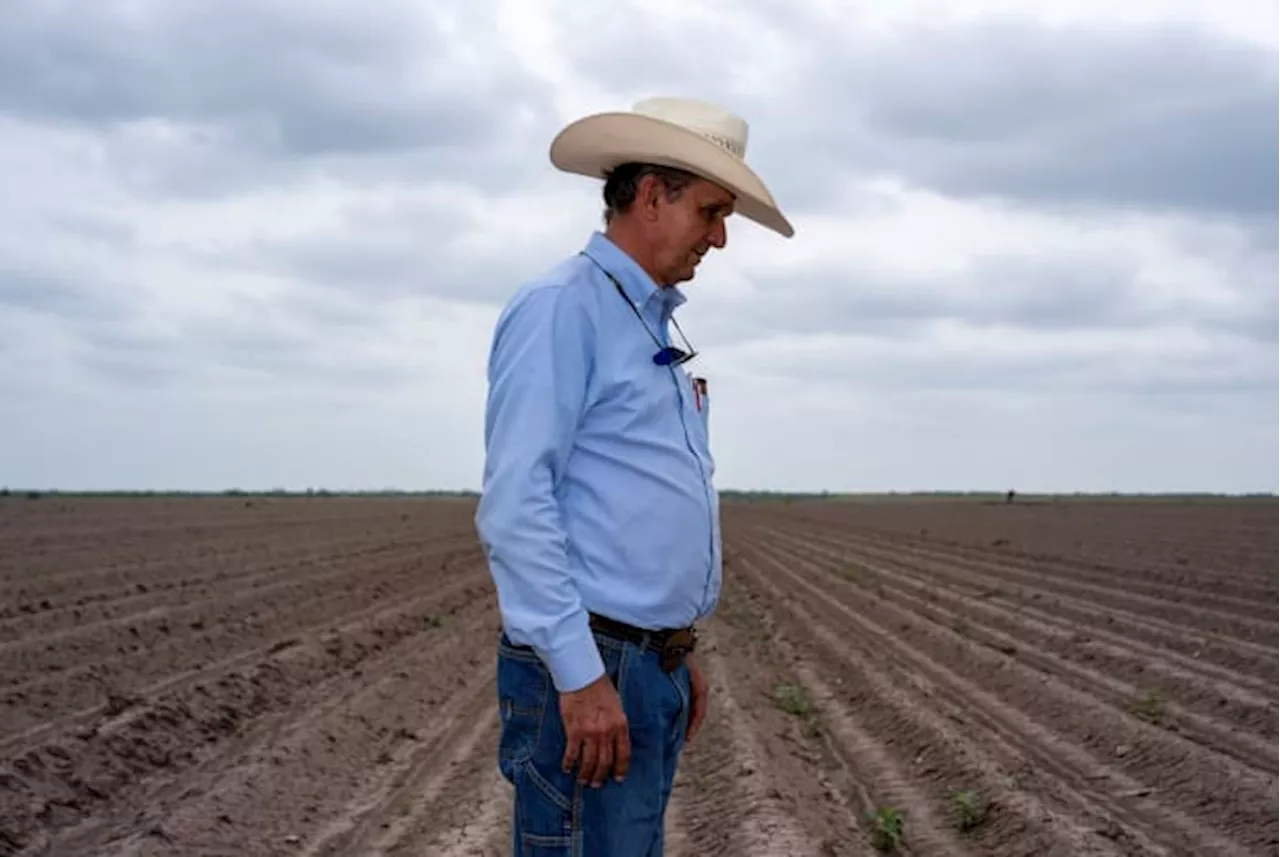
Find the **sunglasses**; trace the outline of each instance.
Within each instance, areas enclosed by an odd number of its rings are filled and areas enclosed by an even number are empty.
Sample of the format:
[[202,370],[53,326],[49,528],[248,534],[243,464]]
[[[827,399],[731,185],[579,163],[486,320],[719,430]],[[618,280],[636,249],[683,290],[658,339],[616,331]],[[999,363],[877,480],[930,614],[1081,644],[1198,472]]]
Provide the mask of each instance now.
[[689,342],[673,317],[672,323],[688,350],[684,350],[673,346],[662,347],[652,358],[654,363],[661,366],[680,366],[697,356],[697,352]]

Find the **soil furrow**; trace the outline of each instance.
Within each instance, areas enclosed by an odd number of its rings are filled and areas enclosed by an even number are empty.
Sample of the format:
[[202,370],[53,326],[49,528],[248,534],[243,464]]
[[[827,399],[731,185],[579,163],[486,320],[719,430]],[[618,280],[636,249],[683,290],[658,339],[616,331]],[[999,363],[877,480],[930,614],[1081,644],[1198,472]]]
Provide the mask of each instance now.
[[456,717],[460,725],[466,725],[465,733],[446,742],[447,757],[420,759],[403,784],[385,796],[379,806],[361,826],[363,834],[346,847],[329,853],[356,853],[379,857],[413,854],[426,834],[441,830],[465,831],[471,827],[474,836],[483,840],[490,836],[500,820],[499,807],[486,806],[477,796],[499,799],[501,794],[488,785],[497,768],[495,751],[500,725],[491,692],[477,697],[471,710]]
[[1239,595],[1204,591],[1203,587],[1185,585],[1155,580],[1133,580],[1133,571],[1122,566],[1070,562],[1061,557],[1040,555],[1025,555],[1020,552],[1006,552],[979,548],[958,548],[956,553],[979,560],[1013,560],[1032,565],[1044,572],[1059,574],[1063,580],[1079,581],[1100,587],[1102,591],[1112,591],[1122,594],[1132,594],[1172,604],[1187,605],[1193,609],[1207,608],[1223,617],[1274,623],[1277,618],[1276,606],[1262,599],[1266,592],[1262,587],[1247,589],[1226,579],[1227,588],[1239,591]]
[[[1124,710],[1137,711],[1167,727],[1185,733],[1251,767],[1270,772],[1277,767],[1275,701],[1229,686],[1206,685],[1200,676],[1188,676],[1161,662],[1134,656],[1122,649],[1109,648],[1079,633],[1054,628],[1022,615],[1020,604],[1009,607],[993,599],[956,598],[949,590],[915,580],[912,576],[859,557],[857,566],[848,565],[848,554],[824,551],[810,545],[796,545],[790,553],[778,555],[778,535],[771,534],[772,545],[761,549],[774,552],[774,558],[818,561],[813,567],[830,576],[832,587],[856,586],[865,594],[873,594],[999,652],[1017,655],[1022,660]],[[1099,662],[1107,668],[1104,673],[1090,664]],[[1154,683],[1150,680],[1153,673],[1163,677]]]
[[[38,637],[25,637],[0,644],[0,675],[7,676],[13,672],[30,671],[41,672],[56,668],[58,658],[98,648],[114,629],[125,629],[127,637],[144,646],[163,640],[175,628],[183,628],[206,621],[210,606],[206,598],[193,603],[157,606],[136,615],[126,615],[65,629]],[[239,614],[249,616],[305,599],[314,591],[338,590],[345,579],[350,578],[353,586],[363,585],[365,576],[390,571],[405,573],[423,569],[430,556],[425,557],[417,549],[381,560],[372,568],[341,564],[318,563],[299,578],[288,577],[246,589],[219,601],[219,624],[226,625],[239,620]]]
[[[120,641],[75,641],[69,660],[79,651],[89,649],[98,656],[87,663],[82,659],[72,667],[57,662],[34,678],[13,681],[0,687],[0,699],[37,690],[43,685],[60,685],[88,672],[98,681],[103,681],[122,671],[148,669],[150,664],[164,661],[164,668],[177,669],[173,662],[191,656],[182,649],[196,647],[203,650],[198,657],[205,657],[227,643],[226,637],[241,639],[252,636],[255,628],[264,623],[264,605],[253,599],[263,591],[260,587],[256,593],[232,602],[238,610],[211,609],[211,599],[196,594],[190,598],[190,614],[180,621],[170,612],[160,613],[160,620],[149,627],[135,616],[116,620],[117,624],[129,626],[119,632]],[[343,581],[328,580],[315,597],[297,599],[307,612],[318,616],[331,609],[342,610],[344,603],[356,599],[379,599],[403,577],[414,578],[441,573],[455,552],[447,550],[417,552],[347,571],[352,579]],[[283,575],[280,584],[315,587],[319,582],[310,568],[297,577]],[[54,658],[59,650],[49,644],[50,637],[29,636],[23,641],[30,650],[44,645],[46,658]],[[88,632],[100,636],[110,630],[101,626]],[[114,652],[107,658],[100,657],[105,649]],[[180,653],[164,660],[170,649]],[[48,710],[47,701],[37,706]],[[472,561],[479,551],[472,549]]]
[[[169,690],[138,702],[117,716],[107,716],[72,735],[64,734],[0,767],[0,813],[16,842],[34,835],[38,839],[92,817],[99,826],[117,817],[109,808],[127,801],[130,795],[144,788],[146,810],[164,806],[167,794],[179,791],[184,801],[197,794],[201,760],[236,745],[229,742],[272,713],[291,710],[298,695],[335,671],[346,674],[346,683],[335,685],[337,690],[355,690],[363,685],[350,681],[371,657],[418,633],[449,640],[449,634],[415,620],[399,603],[376,614],[303,641],[290,648],[263,654],[255,661],[207,682]],[[477,590],[457,589],[446,607],[453,612],[478,602]],[[485,618],[486,601],[470,611]]]
[[[35,741],[56,730],[70,728],[106,710],[127,706],[133,698],[212,676],[258,656],[262,652],[292,645],[300,634],[306,634],[333,623],[384,610],[385,598],[373,596],[352,603],[352,596],[339,593],[309,602],[298,602],[293,624],[281,623],[279,615],[264,614],[260,620],[233,628],[211,619],[208,632],[199,638],[179,638],[131,656],[120,656],[74,668],[72,674],[84,673],[84,680],[70,681],[67,673],[58,673],[23,691],[6,689],[0,703],[15,707],[24,701],[27,705],[5,723],[5,729],[23,730],[0,738],[0,751],[14,753],[16,747]],[[423,582],[404,588],[399,596],[424,609],[430,606],[432,596],[486,584],[479,567],[442,588],[429,571]],[[403,576],[411,578],[415,569],[408,565]],[[423,622],[436,621],[435,617],[424,612]],[[425,603],[416,601],[423,595],[429,597]]]
[[842,759],[848,781],[867,784],[858,791],[863,793],[860,809],[863,817],[882,807],[901,808],[906,817],[911,819],[910,835],[905,837],[903,853],[928,855],[965,854],[973,853],[945,833],[938,814],[911,778],[858,723],[851,709],[839,701],[829,688],[803,660],[792,655],[793,669],[800,686],[816,705],[819,719],[830,733],[830,745],[834,753]]
[[1097,604],[1105,604],[1109,610],[1164,623],[1170,627],[1179,627],[1194,623],[1205,635],[1222,642],[1233,643],[1274,657],[1277,646],[1264,644],[1259,640],[1274,640],[1275,619],[1252,618],[1216,611],[1200,605],[1184,605],[1145,595],[1127,592],[1069,577],[1055,577],[1052,571],[1039,566],[1023,567],[991,555],[979,557],[954,554],[919,545],[899,545],[891,550],[900,554],[941,562],[963,561],[966,567],[1012,582],[1028,581],[1054,595],[1066,595]]
[[906,503],[805,503],[767,506],[735,504],[732,512],[759,523],[761,510],[768,508],[770,517],[783,517],[797,524],[808,522],[831,529],[938,546],[989,549],[999,540],[1003,549],[1018,550],[1034,563],[1042,559],[1065,560],[1141,574],[1153,568],[1175,579],[1227,584],[1246,581],[1265,587],[1272,597],[1260,599],[1265,603],[1275,603],[1277,547],[1276,499],[1270,498],[1256,502],[1231,500],[1187,503],[1022,501],[1011,503],[929,501],[919,497]]
[[[900,596],[897,600],[885,598],[887,604],[903,603],[903,611],[910,611],[977,644],[1004,655],[1016,656],[1018,662],[1053,677],[1064,685],[1072,687],[1118,711],[1131,714],[1171,731],[1176,738],[1195,742],[1204,748],[1262,772],[1272,772],[1278,766],[1275,745],[1262,737],[1238,731],[1234,724],[1219,722],[1212,717],[1189,709],[1174,698],[1168,698],[1165,690],[1147,685],[1135,685],[1108,676],[1088,667],[1045,655],[1033,645],[1025,645],[1025,638],[1004,633],[987,625],[971,623],[967,614],[929,604],[923,600]],[[1269,721],[1260,728],[1267,728],[1272,715],[1259,710],[1260,717]],[[838,588],[844,582],[832,579],[833,587]]]
[[[428,839],[424,837],[425,845],[415,851],[408,845],[402,850],[406,853],[428,855],[435,857],[508,857],[512,853],[510,817],[511,807],[511,788],[494,766],[490,768],[476,791],[467,794],[467,805],[473,813],[460,823]],[[675,851],[669,850],[665,857],[679,857]]]
[[[121,523],[77,530],[77,525],[102,515],[103,501],[93,500],[77,504],[68,514],[53,514],[57,523],[45,537],[32,537],[40,519],[5,519],[4,510],[18,508],[0,498],[0,604],[22,605],[21,596],[38,601],[49,594],[72,590],[86,577],[118,580],[127,587],[136,568],[150,569],[169,560],[239,564],[263,555],[269,559],[297,546],[320,545],[336,537],[362,538],[371,549],[393,549],[397,543],[474,535],[472,512],[463,504],[425,500],[383,504],[375,500],[307,505],[286,499],[282,505],[293,509],[273,508],[257,499],[220,507],[212,500],[179,501],[156,513],[169,519],[163,525],[141,528],[123,516]],[[21,533],[15,540],[4,536],[5,524]],[[146,501],[130,505],[134,513],[148,505]]]
[[1069,636],[1075,643],[1087,637],[1086,645],[1109,649],[1118,657],[1144,664],[1146,668],[1167,673],[1177,679],[1205,683],[1214,691],[1247,707],[1275,709],[1275,684],[1147,642],[1140,638],[1098,627],[1082,629],[1078,623],[1049,612],[1022,598],[1010,598],[1006,590],[994,590],[979,579],[945,576],[924,566],[878,554],[871,561],[857,548],[827,548],[788,533],[770,529],[768,539],[787,543],[795,550],[832,560],[846,579],[858,582],[861,571],[882,572],[891,586],[895,581],[914,588],[915,592],[928,600],[941,597],[1013,622],[1021,622],[1056,637]]
[[693,854],[720,857],[766,853],[780,857],[821,854],[819,838],[824,830],[812,811],[824,797],[794,758],[790,760],[765,724],[782,724],[781,718],[768,711],[754,713],[753,695],[752,682],[738,680],[750,666],[741,662],[733,630],[718,622],[705,627],[697,656],[709,683],[712,709],[700,732],[687,744],[677,771],[677,788],[682,792],[682,815],[686,820],[687,843]]
[[[1180,841],[1197,841],[1221,854],[1235,847],[1227,836],[1249,829],[1254,837],[1275,836],[1274,806],[1268,807],[1263,777],[1218,757],[1194,759],[1185,752],[1198,745],[1174,746],[1168,733],[1099,705],[1090,695],[1068,688],[1012,659],[970,644],[946,628],[935,634],[911,622],[911,615],[899,611],[895,632],[869,615],[884,616],[885,602],[865,597],[857,610],[788,567],[768,559],[781,575],[849,623],[849,630],[879,640],[913,676],[924,677],[955,702],[1021,742],[1023,750],[1054,766],[1081,790],[1091,777],[1105,777],[1126,792],[1139,793],[1154,769],[1163,773],[1164,786],[1159,798],[1112,799],[1114,812],[1123,807],[1135,825],[1153,839],[1175,845]],[[1120,744],[1136,749],[1115,755],[1114,748]]]
[[[383,546],[370,547],[365,539],[347,540],[335,541],[333,548],[288,558],[270,557],[252,562],[237,562],[233,571],[211,571],[209,562],[188,562],[181,566],[167,564],[151,573],[140,571],[129,575],[129,579],[95,588],[79,587],[60,600],[44,598],[26,613],[17,607],[4,609],[13,614],[5,618],[0,615],[0,645],[12,640],[50,638],[57,632],[75,628],[88,628],[101,623],[137,616],[157,607],[169,607],[209,596],[214,591],[232,586],[257,588],[262,581],[287,579],[296,573],[310,574],[314,565],[360,564],[365,558],[387,553]],[[447,549],[450,541],[469,547],[474,537],[456,536],[448,540],[425,540],[405,546],[405,552],[430,550],[438,554]]]
[[[1137,594],[1168,602],[1210,606],[1223,613],[1272,622],[1276,621],[1277,611],[1273,602],[1274,585],[1247,586],[1235,576],[1223,577],[1221,591],[1204,592],[1202,572],[1190,571],[1185,564],[1145,566],[1125,565],[1079,559],[1061,555],[1032,552],[995,544],[984,546],[955,543],[936,543],[928,539],[858,533],[859,538],[891,549],[906,546],[982,561],[1001,561],[1033,566],[1060,579],[1085,582],[1121,594]],[[835,527],[827,526],[822,529],[828,535],[847,534]],[[1169,577],[1193,581],[1191,585],[1169,581]]]
[[[745,555],[734,566],[745,571],[756,623],[764,640],[795,639],[812,641],[801,648],[806,657],[836,679],[833,693],[858,716],[886,751],[895,755],[901,768],[909,766],[918,780],[926,781],[939,801],[950,788],[969,788],[992,800],[991,820],[970,834],[981,853],[999,854],[1002,842],[1017,841],[1019,852],[1046,855],[1117,855],[1116,840],[1127,842],[1126,853],[1167,854],[1133,825],[1119,823],[1103,800],[1081,792],[1070,778],[1062,778],[1053,767],[1033,763],[1020,740],[995,730],[972,716],[971,707],[942,696],[928,679],[905,674],[874,642],[828,629],[827,624],[781,589]],[[773,617],[790,618],[781,629]]]
[[664,820],[663,849],[663,857],[695,857],[695,853],[689,840],[689,821],[684,810],[684,804],[688,797],[685,781],[681,779],[673,788],[668,804]]
[[[297,533],[275,522],[265,522],[255,525],[260,532],[247,532],[231,526],[210,527],[204,534],[168,531],[161,537],[142,535],[132,540],[130,535],[115,531],[94,534],[86,545],[59,544],[53,552],[20,546],[3,549],[6,557],[23,557],[22,562],[0,570],[0,592],[33,586],[60,591],[86,577],[110,576],[156,565],[168,557],[214,557],[241,559],[256,552],[273,553],[281,543],[319,541],[344,531],[354,538],[362,537],[369,546],[388,545],[405,535],[420,539],[425,533],[400,525],[388,530],[388,520],[375,523],[385,538],[373,538],[369,524],[340,520],[327,527],[315,520],[300,522]],[[467,525],[460,523],[441,529],[437,522],[424,535],[439,537],[466,534]],[[235,546],[237,556],[227,557],[225,551],[228,544]]]
[[[116,847],[115,855],[158,855],[176,849],[192,852],[214,847],[249,854],[261,840],[284,844],[289,837],[299,837],[298,848],[342,824],[347,811],[371,782],[383,782],[438,752],[460,728],[475,724],[472,719],[456,717],[460,697],[482,692],[487,681],[466,641],[493,621],[488,599],[471,599],[457,615],[458,628],[445,631],[415,627],[393,644],[364,649],[364,657],[352,658],[345,682],[333,684],[326,695],[295,693],[280,714],[260,723],[249,740],[228,745],[199,777],[185,777],[181,791],[169,788],[159,811],[148,812],[148,824],[164,836],[133,834]],[[386,637],[365,626],[352,635],[381,642]]]
[[986,593],[997,595],[1008,592],[1021,601],[1048,605],[1065,620],[1078,623],[1084,628],[1121,628],[1128,635],[1247,676],[1265,688],[1275,688],[1277,673],[1277,651],[1273,648],[1200,630],[1192,623],[1179,624],[1131,612],[1064,593],[1031,571],[1003,569],[1003,573],[993,573],[987,564],[976,566],[963,558],[939,559],[935,555],[909,551],[896,552],[848,539],[833,539],[824,539],[828,546],[845,552],[890,561],[907,562],[932,575],[970,585],[981,582]]
[[[1049,576],[1051,570],[1037,567],[1034,577],[1050,582],[1048,588],[1065,593],[1086,593],[1092,601],[1124,609],[1132,615],[1156,617],[1175,626],[1193,621],[1198,626],[1224,640],[1235,641],[1258,651],[1275,653],[1276,645],[1260,642],[1272,639],[1276,621],[1274,617],[1259,618],[1239,615],[1209,607],[1207,599],[1200,599],[1205,603],[1189,604],[1169,601],[1154,596],[1128,592],[1071,578],[1056,579]],[[976,568],[988,570],[997,574],[1025,574],[1026,570],[994,556],[979,558],[966,558]],[[945,560],[949,558],[945,553],[925,548],[909,548],[910,552],[926,557]]]

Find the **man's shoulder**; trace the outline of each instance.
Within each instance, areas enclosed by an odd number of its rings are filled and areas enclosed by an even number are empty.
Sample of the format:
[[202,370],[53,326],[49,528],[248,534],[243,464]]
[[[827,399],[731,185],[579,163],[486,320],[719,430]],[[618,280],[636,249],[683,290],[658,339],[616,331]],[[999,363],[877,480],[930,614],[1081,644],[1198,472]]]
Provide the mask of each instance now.
[[594,291],[586,259],[577,253],[561,260],[537,275],[521,283],[507,301],[503,315],[527,308],[549,311],[566,306],[589,311],[594,302]]

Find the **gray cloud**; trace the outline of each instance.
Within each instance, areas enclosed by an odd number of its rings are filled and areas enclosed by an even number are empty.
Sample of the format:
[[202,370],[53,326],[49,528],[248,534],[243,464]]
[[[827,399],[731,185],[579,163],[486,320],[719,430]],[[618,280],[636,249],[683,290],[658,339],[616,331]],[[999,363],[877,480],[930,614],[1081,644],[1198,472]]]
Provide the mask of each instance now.
[[1010,404],[1026,396],[1037,398],[1126,395],[1130,406],[1140,409],[1149,399],[1164,406],[1180,400],[1184,408],[1206,414],[1213,408],[1261,402],[1277,402],[1277,386],[1280,382],[1273,349],[1219,337],[1191,337],[1187,355],[1179,355],[1159,345],[1156,336],[1138,334],[1081,342],[1055,335],[1033,345],[1023,336],[1006,341],[1000,332],[992,331],[983,338],[943,347],[918,331],[898,337],[855,337],[814,349],[789,342],[760,343],[734,353],[740,370],[798,384],[821,376],[834,396],[859,392],[918,397],[940,392],[1003,395]]
[[1076,202],[1201,210],[1249,215],[1276,211],[1278,97],[1276,52],[1214,39],[1201,32],[1168,28],[1125,31],[1063,29],[1011,24],[946,31],[920,31],[891,49],[847,54],[828,71],[826,96],[862,120],[828,143],[832,156],[847,156],[846,146],[869,152],[873,162],[902,172],[922,183],[952,194],[1005,196],[1032,202]]
[[[1085,249],[1072,254],[1040,252],[975,253],[964,270],[942,275],[893,274],[859,266],[856,260],[836,257],[821,265],[784,271],[770,269],[751,273],[753,292],[728,299],[708,297],[715,306],[699,320],[704,345],[729,346],[776,334],[856,336],[889,339],[931,337],[939,324],[978,329],[1005,329],[1048,334],[1083,334],[1182,328],[1263,345],[1276,343],[1278,310],[1274,270],[1249,260],[1228,268],[1230,275],[1212,294],[1197,297],[1161,293],[1144,280],[1138,261]],[[1221,265],[1230,265],[1230,258],[1217,257]]]
[[0,307],[54,318],[85,321],[90,323],[109,322],[127,317],[135,311],[138,294],[123,272],[98,270],[91,259],[79,257],[68,249],[61,258],[43,247],[21,248],[12,239],[0,240]]
[[759,289],[752,298],[738,304],[760,329],[815,333],[899,336],[941,322],[1012,327],[1045,331],[1106,328],[1135,321],[1138,297],[1129,267],[1103,258],[1068,268],[1031,258],[977,259],[968,272],[932,277],[849,271],[847,267],[805,271],[787,275],[768,273],[757,277]]
[[[495,196],[478,202],[464,194],[443,194],[433,199],[404,199],[389,203],[352,204],[343,208],[335,223],[309,232],[283,237],[260,238],[196,258],[229,271],[265,271],[306,283],[313,294],[356,295],[362,300],[386,303],[407,298],[430,297],[466,303],[494,304],[502,302],[526,279],[555,263],[576,242],[585,242],[584,231],[556,209],[554,196],[549,190],[545,205],[534,206],[535,223],[516,213],[514,226],[500,235],[490,235],[487,226],[503,202]],[[526,191],[540,180],[525,178]],[[556,244],[547,240],[549,230],[555,234]]]
[[[395,2],[367,7],[324,2],[299,6],[275,0],[230,0],[213,4],[184,0],[119,7],[108,3],[71,5],[15,0],[0,5],[0,110],[28,120],[104,130],[113,167],[140,187],[158,192],[204,193],[263,182],[273,171],[305,172],[316,159],[332,161],[335,168],[393,155],[402,160],[380,164],[384,174],[465,163],[474,167],[499,154],[544,119],[550,109],[547,88],[506,58],[492,56],[466,63],[458,57],[459,42],[418,4]],[[461,4],[470,28],[476,38],[492,38],[493,16]]]
[[428,380],[430,371],[378,352],[388,321],[386,307],[336,300],[334,295],[298,291],[287,297],[240,298],[215,313],[191,313],[159,329],[142,317],[105,321],[76,320],[63,326],[72,339],[68,353],[81,373],[121,388],[175,388],[195,384],[213,391],[266,383],[298,389],[390,389],[407,382]]
[[122,311],[125,305],[109,297],[85,290],[80,282],[45,273],[18,271],[0,267],[0,306],[37,313],[55,315],[62,318],[82,318],[101,319],[104,314],[113,315]]

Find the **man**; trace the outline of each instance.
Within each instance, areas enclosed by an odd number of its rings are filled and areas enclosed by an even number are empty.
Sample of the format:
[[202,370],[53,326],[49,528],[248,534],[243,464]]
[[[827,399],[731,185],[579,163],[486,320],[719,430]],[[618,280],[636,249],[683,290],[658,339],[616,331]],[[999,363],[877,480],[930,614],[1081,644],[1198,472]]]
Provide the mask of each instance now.
[[[694,736],[707,712],[707,684],[693,652],[696,621],[710,614],[719,597],[721,568],[719,514],[708,435],[709,398],[705,386],[682,367],[693,354],[672,313],[686,298],[676,285],[692,279],[705,252],[726,246],[725,219],[736,211],[790,238],[794,231],[761,181],[744,163],[747,124],[713,105],[688,99],[656,98],[637,103],[633,111],[597,114],[571,123],[553,141],[550,160],[560,170],[604,180],[605,231],[593,234],[584,249],[518,291],[498,319],[489,356],[483,491],[475,520],[495,582],[504,629],[498,645],[497,693],[501,718],[499,769],[514,786],[513,845],[519,854],[658,857],[662,852],[664,815],[682,745]],[[671,344],[669,324],[680,334],[682,347]]]

